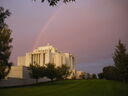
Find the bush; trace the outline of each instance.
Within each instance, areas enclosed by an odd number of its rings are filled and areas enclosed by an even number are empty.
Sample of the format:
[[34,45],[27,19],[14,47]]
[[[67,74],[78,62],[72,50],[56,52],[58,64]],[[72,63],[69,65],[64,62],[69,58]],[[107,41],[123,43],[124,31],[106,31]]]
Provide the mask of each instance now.
[[69,67],[65,65],[60,66],[62,67],[57,67],[57,76],[56,77],[59,81],[61,79],[65,79],[69,76],[71,72],[69,71]]
[[45,75],[47,78],[51,79],[52,82],[56,77],[57,75],[57,69],[56,69],[54,64],[48,63],[50,64],[46,64]]
[[105,79],[110,80],[119,80],[119,72],[117,68],[113,66],[106,66],[108,67],[104,67],[103,70],[103,74]]
[[30,77],[36,80],[36,83],[38,83],[38,79],[44,76],[43,74],[42,76],[43,69],[44,68],[39,65],[35,63],[36,64],[30,64],[30,66],[28,68]]
[[103,79],[104,77],[103,73],[98,73],[98,77],[99,79]]

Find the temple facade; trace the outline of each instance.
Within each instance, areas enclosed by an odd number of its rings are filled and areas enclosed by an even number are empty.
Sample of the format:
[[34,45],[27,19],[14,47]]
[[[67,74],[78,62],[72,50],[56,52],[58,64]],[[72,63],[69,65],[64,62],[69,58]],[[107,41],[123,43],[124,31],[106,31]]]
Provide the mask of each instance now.
[[52,63],[50,64],[55,64],[55,66],[63,66],[61,65],[65,64],[69,67],[70,67],[71,70],[75,70],[74,60],[74,56],[72,54],[68,53],[63,53],[59,51],[54,47],[48,44],[47,46],[39,47],[31,52],[26,53],[26,55],[24,56],[19,56],[17,60],[18,66],[25,66],[27,67],[31,64],[40,64],[38,65],[45,66],[47,64]]
[[68,66],[69,67],[71,72],[72,72],[68,78],[69,79],[74,78],[74,77],[78,79],[82,78],[81,77],[81,73],[82,75],[83,73],[82,71],[78,71],[75,69],[75,65],[74,60],[75,60],[73,55],[69,53],[64,53],[59,51],[54,47],[48,44],[47,46],[39,47],[34,50],[31,52],[26,53],[26,55],[24,56],[19,56],[17,60],[17,66],[11,66],[11,69],[7,77],[8,78],[13,78],[24,79],[26,80],[31,79],[29,75],[29,71],[28,68],[30,65],[31,64],[38,64],[42,66],[46,66],[45,65],[50,63],[51,64],[55,64],[56,67],[61,66],[64,64]]

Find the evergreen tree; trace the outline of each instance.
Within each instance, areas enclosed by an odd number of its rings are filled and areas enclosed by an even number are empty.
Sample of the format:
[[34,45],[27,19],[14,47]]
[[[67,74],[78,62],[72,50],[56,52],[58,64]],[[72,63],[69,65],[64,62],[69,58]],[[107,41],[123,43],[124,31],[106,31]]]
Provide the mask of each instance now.
[[113,57],[114,63],[116,68],[118,69],[119,73],[119,77],[121,81],[126,81],[124,82],[128,81],[128,54],[126,52],[126,46],[120,41],[122,40],[119,40],[118,45],[116,47]]
[[0,7],[0,79],[4,79],[5,77],[6,76],[7,76],[10,71],[12,63],[10,61],[9,63],[9,58],[11,54],[11,50],[12,46],[11,44],[12,40],[11,35],[12,31],[10,30],[5,22],[5,20],[10,14],[11,13],[7,10],[3,10],[5,9],[2,7]]

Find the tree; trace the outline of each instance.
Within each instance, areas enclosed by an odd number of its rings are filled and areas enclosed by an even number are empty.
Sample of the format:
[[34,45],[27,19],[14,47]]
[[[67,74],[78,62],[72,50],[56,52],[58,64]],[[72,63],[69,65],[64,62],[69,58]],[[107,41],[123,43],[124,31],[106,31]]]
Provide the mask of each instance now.
[[93,79],[97,79],[96,73],[95,75],[93,72],[92,77]]
[[125,82],[128,81],[128,53],[126,53],[126,47],[121,41],[120,39],[118,43],[118,44],[115,49],[115,51],[113,57],[115,67],[117,68],[119,72],[119,76],[120,80]]
[[119,80],[119,73],[118,69],[114,66],[106,66],[108,67],[104,67],[103,70],[103,74],[105,79],[110,80]]
[[98,73],[98,77],[99,79],[103,79],[104,78],[103,73]]
[[61,79],[66,79],[70,74],[71,73],[69,69],[71,69],[69,67],[63,64],[60,68],[60,66],[58,67],[57,68],[57,74],[56,78],[60,80]]
[[46,71],[45,69],[46,73],[45,71],[46,74],[45,74],[47,78],[51,79],[52,82],[56,77],[57,75],[57,71],[54,64],[48,63],[50,64],[46,64]]
[[5,24],[5,20],[9,15],[10,17],[11,12],[10,14],[9,10],[4,10],[4,8],[2,7],[0,7],[0,29],[1,29],[6,25],[7,26],[6,22]]
[[92,77],[90,73],[86,73],[86,79],[92,79]]
[[36,80],[36,85],[38,83],[38,79],[42,77],[42,71],[43,69],[41,68],[44,68],[39,65],[35,63],[36,64],[30,64],[30,66],[28,68],[30,77]]
[[44,66],[40,66],[40,77],[42,78],[46,76],[46,67]]
[[12,31],[10,30],[5,22],[5,20],[9,15],[10,17],[10,12],[8,10],[4,10],[4,8],[2,7],[0,7],[0,80],[5,78],[8,74],[10,71],[12,63],[10,61],[9,63],[9,58],[11,54],[11,50],[12,46],[11,44],[12,40],[11,35]]
[[[74,0],[41,0],[41,2],[47,1],[48,2],[50,6],[54,6],[58,4],[59,1],[63,1],[64,3],[76,1]],[[36,1],[38,0],[34,0],[32,1]]]

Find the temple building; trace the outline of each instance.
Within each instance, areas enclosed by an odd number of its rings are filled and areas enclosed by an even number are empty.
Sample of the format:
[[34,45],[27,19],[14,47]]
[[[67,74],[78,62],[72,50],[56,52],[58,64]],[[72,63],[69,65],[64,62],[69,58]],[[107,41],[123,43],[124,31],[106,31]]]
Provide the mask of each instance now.
[[[25,56],[19,56],[17,59],[17,66],[11,66],[11,69],[8,75],[5,80],[4,79],[1,83],[0,81],[0,87],[18,86],[27,85],[35,84],[35,80],[30,77],[30,70],[29,72],[28,68],[30,65],[31,64],[38,64],[42,66],[46,66],[45,65],[50,63],[51,64],[55,64],[56,67],[60,66],[60,67],[64,64],[68,66],[70,69],[71,74],[66,78],[69,79],[82,79],[83,74],[85,74],[85,72],[76,70],[75,67],[75,62],[74,62],[75,60],[73,55],[69,53],[64,53],[59,51],[54,47],[48,44],[49,45],[45,46],[39,47],[35,49],[31,52],[26,53]],[[40,82],[45,82],[50,81],[50,79],[46,77],[44,77],[37,80]]]
[[19,56],[17,62],[18,60],[17,64],[18,62],[18,66],[25,66],[27,67],[31,64],[38,64],[42,66],[46,66],[45,65],[50,63],[52,64],[54,64],[57,66],[55,67],[60,66],[64,64],[66,64],[69,68],[70,66],[70,70],[74,70],[75,69],[74,64],[74,56],[72,54],[68,53],[63,53],[59,51],[54,47],[48,44],[47,46],[39,47],[31,52],[26,53],[26,55],[24,56]]
[[74,74],[77,72],[75,68],[74,57],[72,54],[68,53],[64,53],[59,51],[54,47],[48,44],[49,45],[45,46],[39,47],[34,50],[31,52],[26,53],[26,55],[24,56],[19,56],[17,59],[17,66],[12,66],[11,69],[10,73],[8,74],[7,78],[15,78],[26,79],[30,79],[29,72],[27,67],[29,67],[31,63],[32,64],[38,64],[42,66],[46,66],[45,65],[50,63],[51,64],[55,64],[56,67],[61,66],[64,64],[66,64]]

